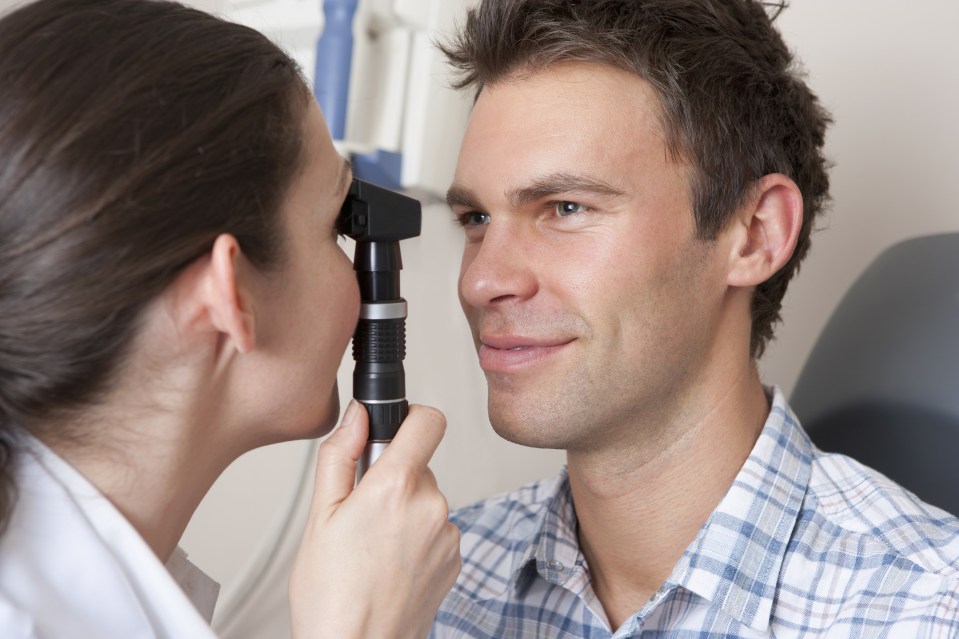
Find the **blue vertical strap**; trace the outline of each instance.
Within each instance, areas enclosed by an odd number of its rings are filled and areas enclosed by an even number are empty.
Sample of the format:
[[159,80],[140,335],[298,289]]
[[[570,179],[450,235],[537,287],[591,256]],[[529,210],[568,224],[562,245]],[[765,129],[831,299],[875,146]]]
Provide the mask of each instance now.
[[324,29],[317,43],[314,86],[314,93],[329,127],[333,140],[343,140],[345,136],[348,94],[354,41],[352,32],[354,16],[356,12],[359,0],[323,0]]

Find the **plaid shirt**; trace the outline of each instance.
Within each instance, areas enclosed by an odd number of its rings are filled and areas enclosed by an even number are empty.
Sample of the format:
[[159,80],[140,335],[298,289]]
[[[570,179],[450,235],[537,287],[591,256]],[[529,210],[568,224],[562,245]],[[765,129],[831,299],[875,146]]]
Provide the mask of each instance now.
[[455,512],[452,519],[462,530],[463,571],[439,611],[430,637],[477,637],[502,639],[668,637],[678,639],[841,637],[902,639],[959,637],[959,520],[921,501],[883,476],[849,458],[816,450],[776,388],[772,409],[756,445],[729,490],[659,590],[613,634],[591,583],[589,571],[576,537],[577,523],[565,469],[557,478],[528,485],[515,492]]

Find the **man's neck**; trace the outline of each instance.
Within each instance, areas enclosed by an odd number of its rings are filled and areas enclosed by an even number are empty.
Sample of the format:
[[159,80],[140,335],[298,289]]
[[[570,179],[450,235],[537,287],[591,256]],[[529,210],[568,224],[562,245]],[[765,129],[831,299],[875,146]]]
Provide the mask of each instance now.
[[568,462],[571,488],[578,519],[580,544],[588,563],[595,592],[605,609],[613,630],[641,608],[668,577],[679,558],[724,496],[751,451],[769,413],[769,404],[754,367],[749,367],[733,384],[711,398],[707,396],[678,412],[685,423],[636,425],[636,433],[658,432],[661,436],[636,442],[634,450],[595,451],[585,454],[569,451]]

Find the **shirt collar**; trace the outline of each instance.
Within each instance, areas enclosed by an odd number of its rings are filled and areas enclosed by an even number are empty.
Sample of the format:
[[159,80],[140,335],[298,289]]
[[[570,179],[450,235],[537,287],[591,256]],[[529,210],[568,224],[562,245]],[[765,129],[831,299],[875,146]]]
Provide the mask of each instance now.
[[726,495],[708,519],[673,570],[668,582],[682,587],[708,600],[741,623],[759,631],[768,630],[780,571],[805,495],[811,471],[812,446],[778,388],[766,388],[771,400],[771,410],[756,444]]
[[[31,435],[24,435],[25,450],[36,462],[35,472],[40,472],[55,483],[50,484],[63,510],[70,510],[75,522],[91,533],[87,537],[95,547],[102,547],[121,568],[129,585],[136,591],[145,593],[140,602],[144,611],[161,625],[169,623],[169,630],[178,626],[180,617],[185,617],[188,624],[192,624],[193,608],[209,625],[221,586],[188,560],[185,552],[178,547],[164,566],[132,525],[100,491],[83,475],[44,443]],[[191,607],[188,611],[182,604],[187,601]],[[169,614],[178,609],[179,615]]]
[[165,565],[168,572],[207,623],[211,623],[220,588],[220,584],[205,573],[188,559],[188,554],[178,546]]
[[513,565],[512,576],[513,583],[520,594],[538,575],[559,586],[566,585],[575,569],[583,567],[585,560],[579,548],[577,530],[578,526],[569,483],[567,470],[564,465],[556,482],[554,494],[545,501],[539,525],[529,544],[523,553],[518,553]]
[[[667,584],[682,587],[710,601],[740,623],[763,632],[769,627],[778,578],[806,491],[811,470],[812,446],[777,386],[765,390],[771,401],[771,409],[757,442],[726,495],[710,516],[671,573]],[[551,498],[547,499],[534,535],[523,552],[516,553],[512,567],[512,584],[520,595],[538,575],[557,585],[564,586],[572,573],[568,570],[554,570],[556,560],[566,568],[583,566],[584,558],[578,546],[577,521],[565,467]]]

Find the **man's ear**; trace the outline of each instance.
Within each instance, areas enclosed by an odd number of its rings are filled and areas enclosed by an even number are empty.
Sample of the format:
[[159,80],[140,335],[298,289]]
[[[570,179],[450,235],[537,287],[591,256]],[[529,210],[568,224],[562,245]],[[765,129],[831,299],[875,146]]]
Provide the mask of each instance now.
[[748,287],[758,285],[771,277],[785,265],[794,252],[803,219],[803,204],[801,191],[791,179],[781,174],[769,174],[760,179],[747,206],[738,211],[732,227],[726,231],[732,234],[727,283],[735,287]]
[[225,335],[236,347],[239,352],[246,353],[255,347],[256,320],[252,297],[245,278],[248,274],[246,260],[235,237],[228,234],[221,234],[214,242],[206,272],[202,274],[203,282],[202,286],[208,319],[214,329]]

